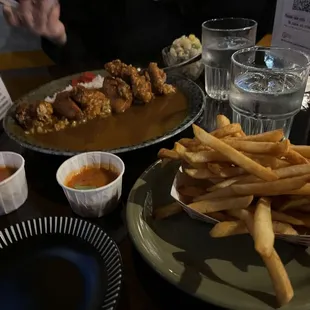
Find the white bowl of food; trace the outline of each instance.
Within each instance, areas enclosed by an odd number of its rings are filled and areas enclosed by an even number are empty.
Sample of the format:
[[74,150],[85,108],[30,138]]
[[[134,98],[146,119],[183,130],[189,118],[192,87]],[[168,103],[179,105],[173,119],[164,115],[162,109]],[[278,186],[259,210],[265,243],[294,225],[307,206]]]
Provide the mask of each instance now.
[[0,152],[0,215],[8,214],[16,210],[23,205],[26,200],[28,196],[28,189],[25,171],[25,162],[24,158],[20,155],[16,153],[12,152]]
[[116,208],[120,199],[122,191],[122,178],[125,170],[125,166],[122,160],[117,156],[113,154],[104,152],[89,152],[77,155],[65,161],[59,168],[56,174],[57,181],[62,188],[73,211],[77,214],[83,217],[96,218],[106,215]]
[[184,35],[173,42],[171,46],[165,47],[162,51],[162,55],[164,63],[169,69],[169,71],[178,73],[183,75],[193,80],[198,79],[201,74],[203,70],[203,65],[201,59],[202,50],[202,46],[200,41],[195,35],[191,34],[188,37]]

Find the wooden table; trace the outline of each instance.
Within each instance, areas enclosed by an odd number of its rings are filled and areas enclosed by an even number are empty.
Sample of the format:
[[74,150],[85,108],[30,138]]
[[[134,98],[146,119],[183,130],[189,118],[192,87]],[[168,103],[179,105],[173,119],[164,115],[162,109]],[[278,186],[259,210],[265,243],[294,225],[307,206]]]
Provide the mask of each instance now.
[[[118,309],[123,310],[154,310],[177,309],[181,307],[200,309],[219,309],[213,306],[203,303],[187,295],[168,283],[158,275],[147,265],[136,251],[128,236],[124,222],[124,205],[109,216],[95,222],[101,225],[118,244],[122,255],[124,266],[124,284]],[[24,150],[12,141],[4,133],[0,137],[0,151],[8,150],[21,153],[26,161],[26,172],[29,188],[28,200],[19,210],[8,215],[0,217],[0,229],[17,222],[31,218],[47,215],[65,215],[74,216],[62,192],[55,179],[55,172],[57,168],[65,158],[53,157]],[[16,70],[1,73],[13,100],[25,93],[52,79],[48,69],[43,67],[34,69]],[[151,153],[144,153],[145,161],[137,168],[137,157],[127,159],[126,168],[128,174],[132,174],[135,170],[139,169],[138,174],[148,166],[154,159],[155,152]],[[132,184],[133,179],[127,181],[125,196]],[[128,172],[127,168],[132,167],[132,172]]]
[[258,46],[262,46],[267,47],[271,46],[272,35],[270,34],[268,34],[264,36],[257,44]]

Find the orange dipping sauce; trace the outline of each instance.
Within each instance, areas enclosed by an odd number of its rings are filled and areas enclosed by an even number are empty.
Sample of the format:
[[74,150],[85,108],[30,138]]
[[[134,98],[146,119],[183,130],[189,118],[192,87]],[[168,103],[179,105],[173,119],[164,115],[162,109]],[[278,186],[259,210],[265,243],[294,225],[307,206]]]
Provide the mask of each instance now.
[[74,189],[81,190],[89,190],[94,189],[105,186],[114,181],[119,175],[119,174],[114,167],[109,167],[87,166],[89,167],[84,167],[79,171],[68,177],[65,183],[66,186]]
[[15,167],[0,166],[0,182],[1,182],[8,178],[15,173],[18,169],[14,168]]

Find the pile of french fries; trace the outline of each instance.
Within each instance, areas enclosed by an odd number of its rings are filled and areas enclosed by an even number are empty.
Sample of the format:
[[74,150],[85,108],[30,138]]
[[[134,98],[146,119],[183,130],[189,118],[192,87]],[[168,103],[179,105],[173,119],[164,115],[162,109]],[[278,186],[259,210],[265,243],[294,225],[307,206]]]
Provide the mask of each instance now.
[[[163,161],[179,160],[181,164],[183,172],[196,181],[195,185],[182,186],[177,189],[184,203],[193,210],[206,215],[219,222],[210,230],[210,235],[215,238],[250,233],[254,241],[255,249],[262,258],[268,270],[273,283],[277,299],[281,306],[288,303],[293,297],[294,292],[284,266],[274,248],[275,234],[297,236],[301,234],[305,234],[310,226],[310,146],[300,146],[292,145],[288,139],[284,139],[283,130],[277,130],[250,136],[245,135],[239,124],[232,124],[224,115],[217,115],[217,129],[210,133],[193,124],[194,139],[182,139],[175,143],[173,150],[161,149],[158,155]],[[182,211],[182,207],[176,202],[171,205],[154,210],[154,218],[164,218]]]

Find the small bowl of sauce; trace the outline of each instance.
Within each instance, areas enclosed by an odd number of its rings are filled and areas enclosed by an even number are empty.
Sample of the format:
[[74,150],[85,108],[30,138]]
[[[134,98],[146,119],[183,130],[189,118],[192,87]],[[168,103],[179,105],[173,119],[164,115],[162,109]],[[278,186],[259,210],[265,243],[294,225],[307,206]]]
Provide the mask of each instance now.
[[56,174],[57,181],[63,190],[73,211],[77,214],[84,217],[100,217],[109,213],[118,205],[121,196],[122,188],[122,179],[125,169],[123,161],[117,156],[113,154],[104,152],[88,152],[72,157],[63,163],[59,168]]
[[28,189],[25,172],[25,162],[24,158],[20,155],[16,153],[12,152],[0,152],[0,215],[8,214],[18,209],[26,200],[28,196]]

